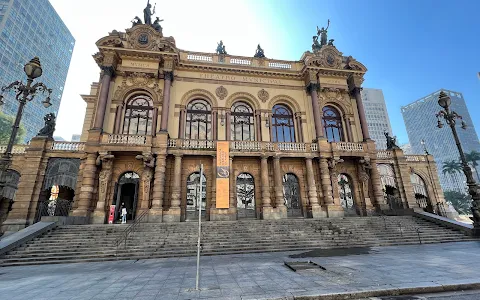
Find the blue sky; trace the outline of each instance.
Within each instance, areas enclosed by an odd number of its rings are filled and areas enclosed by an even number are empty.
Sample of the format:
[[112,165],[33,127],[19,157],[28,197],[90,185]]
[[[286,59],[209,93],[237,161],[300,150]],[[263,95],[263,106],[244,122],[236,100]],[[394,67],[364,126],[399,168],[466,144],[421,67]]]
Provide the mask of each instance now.
[[[441,88],[462,92],[465,98],[476,129],[480,131],[480,118],[473,115],[480,107],[480,81],[476,75],[480,70],[478,55],[480,47],[479,0],[459,0],[455,1],[435,0],[245,0],[238,1],[224,0],[178,0],[174,1],[156,0],[157,6],[157,15],[165,20],[162,24],[165,36],[173,36],[179,48],[193,51],[214,52],[218,41],[222,38],[229,54],[236,55],[253,56],[258,42],[264,49],[268,58],[299,60],[304,52],[311,49],[312,37],[316,32],[316,26],[325,26],[330,18],[329,38],[334,38],[337,49],[347,55],[351,55],[369,68],[364,86],[383,90],[394,132],[402,143],[409,142],[399,107],[410,103]],[[86,0],[78,1],[50,0],[77,40],[61,106],[56,134],[69,139],[72,133],[80,133],[83,121],[85,104],[79,95],[88,93],[91,82],[98,80],[99,71],[91,55],[97,51],[94,43],[114,29],[122,31],[131,25],[130,21],[136,15],[141,15],[147,0]]]
[[351,55],[367,66],[369,70],[364,83],[365,87],[379,88],[383,90],[391,120],[394,133],[402,144],[408,142],[400,107],[410,103],[441,88],[462,92],[465,98],[476,129],[480,130],[480,118],[473,115],[480,110],[480,81],[476,74],[480,71],[478,55],[480,48],[480,1],[472,0],[447,1],[441,0],[410,0],[406,1],[374,0],[335,0],[331,1],[307,0],[292,1],[282,0],[274,0],[262,3],[262,11],[266,13],[265,24],[274,24],[275,35],[278,39],[278,47],[275,51],[279,58],[298,60],[303,52],[311,46],[311,36],[315,34],[316,25],[326,26],[327,18],[331,20],[329,38],[335,39],[335,46],[346,55]]

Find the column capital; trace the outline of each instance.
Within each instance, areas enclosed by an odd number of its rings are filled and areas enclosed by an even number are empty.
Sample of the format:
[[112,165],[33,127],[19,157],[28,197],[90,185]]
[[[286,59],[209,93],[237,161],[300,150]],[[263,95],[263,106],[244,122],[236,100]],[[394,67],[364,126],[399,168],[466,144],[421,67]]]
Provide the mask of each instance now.
[[263,154],[261,155],[261,159],[263,159],[267,160],[270,156],[271,155]]
[[358,90],[359,91],[361,91],[362,87],[361,86],[363,83],[364,82],[364,78],[362,76],[353,74],[347,79],[349,91],[352,93]]
[[102,66],[104,65],[100,66],[100,67],[102,71],[101,73],[101,77],[102,77],[106,75],[112,77],[115,75],[115,70],[114,66]]
[[320,84],[317,82],[311,82],[306,85],[306,92],[310,95],[314,92],[318,92],[320,89]]
[[175,81],[174,80],[174,72],[172,71],[168,71],[164,70],[163,72],[164,78],[164,80],[169,80],[171,82]]
[[181,158],[185,155],[181,153],[175,153],[173,154],[177,160],[177,158]]

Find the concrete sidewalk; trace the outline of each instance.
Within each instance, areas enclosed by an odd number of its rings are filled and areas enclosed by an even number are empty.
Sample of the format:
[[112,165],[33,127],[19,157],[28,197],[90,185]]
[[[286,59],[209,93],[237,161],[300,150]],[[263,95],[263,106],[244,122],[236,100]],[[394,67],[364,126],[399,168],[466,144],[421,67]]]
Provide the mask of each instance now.
[[[201,257],[201,291],[194,291],[195,282],[196,262],[195,257],[185,258],[51,265],[0,268],[0,294],[2,299],[16,300],[25,299],[45,300],[104,299],[130,299],[143,300],[166,299],[170,300],[189,299],[315,299],[310,297],[323,295],[323,299],[342,299],[354,293],[353,297],[359,298],[382,295],[379,291],[389,290],[387,293],[398,293],[402,288],[413,293],[439,291],[458,287],[480,287],[480,242],[464,242],[456,243],[372,248],[367,254],[305,258],[290,258],[289,255],[303,252],[290,252]],[[295,273],[284,265],[284,261],[309,261],[322,265],[326,270],[308,270]],[[343,293],[342,297],[335,298],[332,294]]]

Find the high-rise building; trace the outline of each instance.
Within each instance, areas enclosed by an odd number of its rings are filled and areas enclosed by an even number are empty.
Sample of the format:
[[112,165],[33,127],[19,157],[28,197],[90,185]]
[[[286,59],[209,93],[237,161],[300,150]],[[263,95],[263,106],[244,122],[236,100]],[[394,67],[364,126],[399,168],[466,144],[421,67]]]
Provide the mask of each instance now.
[[[444,191],[449,190],[455,190],[461,192],[466,192],[466,180],[461,170],[457,172],[452,170],[443,172],[444,164],[453,161],[459,161],[459,155],[450,127],[438,128],[436,114],[442,109],[438,104],[438,97],[440,90],[401,108],[402,113],[411,145],[414,153],[423,153],[423,146],[420,141],[425,140],[425,146],[428,152],[433,155],[436,162],[441,184]],[[468,126],[466,130],[461,129],[458,125],[457,130],[463,149],[465,153],[476,151],[480,152],[480,143],[464,99],[461,93],[442,89],[452,98],[451,109],[461,115]]]
[[407,144],[400,145],[400,147],[403,151],[405,155],[410,155],[414,154],[414,153],[412,149],[412,147],[410,143],[405,143]]
[[[39,56],[43,69],[43,76],[38,79],[53,90],[51,100],[52,106],[46,110],[40,101],[35,100],[26,105],[22,120],[22,123],[26,130],[25,142],[29,141],[44,125],[44,116],[51,112],[57,114],[58,112],[73,51],[75,40],[70,32],[48,0],[0,0],[0,87],[18,80],[26,81],[26,76],[22,67],[35,56]],[[5,95],[5,103],[1,109],[5,114],[16,116],[18,104],[13,93],[9,93]]]
[[377,149],[386,149],[386,138],[384,134],[387,131],[392,137],[392,130],[387,110],[383,93],[381,89],[364,88],[361,93],[364,104],[364,108],[369,131],[371,139],[375,141]]
[[80,134],[73,134],[71,138],[71,142],[80,142],[81,136]]

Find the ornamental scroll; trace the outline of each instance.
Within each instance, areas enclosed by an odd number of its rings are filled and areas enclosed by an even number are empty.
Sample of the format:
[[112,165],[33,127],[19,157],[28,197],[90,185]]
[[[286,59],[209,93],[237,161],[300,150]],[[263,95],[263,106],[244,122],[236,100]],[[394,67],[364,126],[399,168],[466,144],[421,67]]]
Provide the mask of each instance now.
[[216,186],[216,209],[229,209],[229,182],[230,172],[229,149],[229,141],[217,142],[217,147]]

